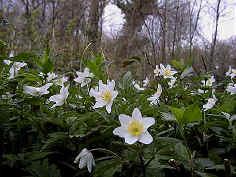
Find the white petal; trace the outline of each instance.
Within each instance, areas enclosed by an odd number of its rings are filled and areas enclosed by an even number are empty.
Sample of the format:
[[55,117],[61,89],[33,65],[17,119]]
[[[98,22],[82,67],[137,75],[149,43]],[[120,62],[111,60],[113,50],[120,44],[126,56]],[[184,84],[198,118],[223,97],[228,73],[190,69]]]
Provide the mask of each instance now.
[[80,160],[79,165],[80,170],[81,169],[85,167],[86,165],[87,159],[84,157],[83,156]]
[[161,70],[165,70],[165,68],[163,64],[160,64],[160,68]]
[[107,84],[109,88],[109,89],[114,90],[115,85],[115,81],[113,80],[111,81],[107,80]]
[[147,131],[143,133],[139,139],[139,143],[140,142],[144,144],[150,144],[153,140],[152,136],[150,135],[148,131]]
[[142,115],[139,109],[137,108],[135,108],[132,113],[132,118],[136,120],[142,121]]
[[62,96],[59,94],[55,95],[54,95],[49,98],[49,101],[57,102],[62,99]]
[[95,89],[91,88],[89,94],[91,97],[96,97],[94,98],[100,97],[100,96],[99,92],[95,91]]
[[108,87],[104,84],[103,84],[102,80],[99,80],[99,91],[104,90],[108,89],[106,88]]
[[105,103],[100,101],[97,101],[93,107],[94,109],[102,107],[106,104]]
[[123,114],[120,114],[119,116],[119,120],[121,124],[122,127],[127,127],[128,126],[130,121],[131,121],[131,117],[127,115]]
[[138,137],[137,136],[133,136],[128,134],[128,136],[123,137],[125,138],[125,142],[129,144],[133,144],[138,141]]
[[118,127],[113,130],[113,134],[121,137],[124,138],[127,136],[129,136],[128,130],[126,128],[122,127]]
[[106,109],[108,113],[111,113],[112,102],[111,102],[106,105]]
[[142,121],[144,128],[145,131],[151,126],[155,124],[155,119],[151,117],[144,117]]
[[92,171],[92,159],[90,158],[88,158],[87,163],[87,168],[89,173],[93,172]]

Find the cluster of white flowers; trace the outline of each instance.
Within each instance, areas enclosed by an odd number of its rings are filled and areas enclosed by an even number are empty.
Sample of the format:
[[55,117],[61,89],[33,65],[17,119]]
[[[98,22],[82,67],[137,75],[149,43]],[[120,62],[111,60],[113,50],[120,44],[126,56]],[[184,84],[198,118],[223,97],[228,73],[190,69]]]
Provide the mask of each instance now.
[[173,76],[178,72],[172,68],[171,67],[170,65],[166,65],[166,67],[162,64],[158,65],[160,66],[156,65],[156,68],[154,70],[154,74],[156,77],[159,76],[163,76],[164,79],[170,79],[170,82],[169,80],[168,84],[170,88],[174,87],[174,85],[177,79]]
[[[236,84],[233,82],[231,84],[230,82],[226,88],[226,91],[230,93],[232,96],[232,94],[236,94]],[[236,69],[235,69],[230,66],[229,67],[229,68],[227,72],[226,71],[226,76],[230,77],[232,80],[233,81],[234,77],[235,79],[236,73]]]
[[207,80],[202,80],[201,83],[205,86],[212,87],[212,86],[215,81],[215,80],[214,76],[212,76],[206,79]]
[[146,100],[151,101],[150,104],[152,105],[154,105],[158,104],[159,100],[159,96],[160,97],[162,92],[162,88],[160,84],[158,84],[158,87],[155,94],[154,94]]
[[207,103],[203,105],[203,111],[206,111],[212,108],[214,108],[212,107],[216,104],[217,98],[216,99],[214,92],[215,94],[215,90],[213,88],[212,93],[212,98],[208,98],[208,102]]
[[139,91],[141,91],[145,90],[148,85],[150,81],[148,77],[146,77],[143,81],[143,82],[142,86],[144,87],[139,86],[142,85],[137,81],[132,81],[133,86]]
[[230,93],[232,96],[232,94],[236,94],[236,84],[230,83],[229,83],[226,89],[226,91]]
[[229,68],[227,72],[226,71],[226,76],[231,77],[231,79],[235,78],[236,74],[236,69],[235,69],[230,66],[229,67]]
[[14,62],[9,71],[10,74],[9,79],[13,79],[22,67],[27,66],[27,64],[23,62]]
[[74,81],[82,85],[80,86],[83,87],[87,85],[91,82],[91,78],[95,77],[94,76],[94,74],[89,72],[89,70],[90,69],[86,68],[85,67],[84,72],[76,72],[76,73],[78,77],[74,79]]
[[[65,84],[68,81],[68,77],[62,76],[64,77],[59,77],[58,75],[53,72],[49,72],[46,76],[46,80],[48,83],[41,87],[25,86],[23,87],[23,91],[26,95],[27,94],[34,96],[41,96],[49,93],[48,89],[53,85],[53,83],[59,86],[61,86],[60,93],[52,96],[48,99],[47,103],[54,102],[56,103],[50,108],[53,108],[57,106],[60,106],[66,103],[66,99],[68,98],[69,93],[68,88],[69,90],[69,83],[66,87]],[[86,85],[90,82],[91,82],[91,77],[94,77],[94,74],[90,73],[88,68],[85,68],[84,72],[77,72],[75,73],[79,76],[78,77],[74,79],[74,81],[80,83],[82,87]],[[44,73],[40,72],[39,75],[40,77],[44,77]],[[21,67],[23,66],[21,65],[20,65]],[[109,110],[109,105],[108,108]]]

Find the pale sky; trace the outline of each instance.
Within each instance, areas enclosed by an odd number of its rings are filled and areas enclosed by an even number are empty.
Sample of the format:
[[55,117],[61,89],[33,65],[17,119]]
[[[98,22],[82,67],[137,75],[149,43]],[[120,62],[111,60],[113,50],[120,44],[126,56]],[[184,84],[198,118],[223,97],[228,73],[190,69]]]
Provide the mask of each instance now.
[[[226,9],[224,11],[225,14],[224,17],[220,17],[218,29],[218,39],[220,40],[224,40],[229,38],[234,35],[236,35],[236,0],[222,0],[222,2],[224,2],[228,4]],[[114,5],[110,4],[105,8],[104,19],[104,27],[103,25],[104,32],[110,35],[115,34],[120,31],[124,22],[124,19],[120,9]],[[208,10],[209,9],[205,8],[202,12],[201,19],[200,23],[202,28],[202,32],[206,39],[210,40],[211,42],[213,31],[214,33],[214,24],[213,17],[208,16]],[[207,4],[208,3],[213,3],[217,0],[208,0]]]
[[121,30],[124,22],[124,15],[121,14],[121,11],[117,6],[110,4],[105,7],[104,17],[103,15],[104,21],[103,28],[104,32],[109,34],[110,35],[115,34]]

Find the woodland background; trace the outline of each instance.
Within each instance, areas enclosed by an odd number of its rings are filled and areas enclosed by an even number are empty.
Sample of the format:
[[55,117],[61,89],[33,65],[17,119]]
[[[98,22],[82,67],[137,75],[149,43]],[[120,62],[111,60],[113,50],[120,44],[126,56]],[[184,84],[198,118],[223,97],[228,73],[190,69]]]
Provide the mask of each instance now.
[[[0,0],[0,17],[1,21],[0,34],[0,39],[8,44],[9,48],[7,55],[13,50],[15,55],[20,52],[44,53],[45,49],[50,48],[53,59],[57,72],[74,69],[75,70],[81,69],[81,59],[90,56],[102,53],[109,67],[107,71],[113,78],[117,78],[127,70],[135,71],[136,78],[142,79],[151,74],[156,64],[162,63],[167,64],[173,60],[192,61],[195,72],[199,74],[202,71],[212,71],[219,81],[228,69],[228,65],[236,66],[236,37],[234,36],[227,40],[217,40],[219,19],[225,15],[225,11],[228,7],[224,0],[217,0],[213,3],[206,0]],[[103,31],[104,21],[104,8],[111,3],[116,5],[121,11],[124,16],[125,21],[121,31],[108,35]],[[203,30],[200,25],[200,15],[204,10],[209,12],[214,19],[215,26],[210,43],[201,33]]]

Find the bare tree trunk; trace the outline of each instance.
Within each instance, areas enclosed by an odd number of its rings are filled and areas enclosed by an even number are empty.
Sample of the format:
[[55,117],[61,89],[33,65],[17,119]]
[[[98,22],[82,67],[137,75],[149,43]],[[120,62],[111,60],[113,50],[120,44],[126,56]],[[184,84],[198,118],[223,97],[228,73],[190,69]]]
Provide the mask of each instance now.
[[45,0],[42,0],[42,20],[40,21],[44,22],[45,21],[46,13],[45,15],[46,11],[46,4]]
[[1,9],[3,9],[3,0],[0,1],[1,5]]
[[167,1],[165,1],[164,14],[162,20],[162,63],[166,63],[167,62],[166,59],[166,33],[167,17]]
[[178,24],[179,19],[178,15],[179,16],[178,12],[179,14],[179,0],[177,0],[177,4],[175,18],[175,24],[173,37],[172,48],[171,56],[174,57],[175,53],[176,39],[176,35],[178,26],[179,22]]
[[214,59],[215,49],[217,37],[218,31],[218,25],[220,14],[220,6],[221,0],[218,0],[217,3],[216,15],[215,24],[215,29],[214,36],[211,48],[210,54],[210,58],[209,62],[211,63],[209,63],[210,69],[211,71],[214,67]]
[[89,13],[88,27],[87,32],[89,42],[93,43],[93,52],[96,54],[98,50],[100,40],[99,39],[99,7],[99,0],[91,0],[90,8]]
[[[198,22],[199,22],[200,14],[202,7],[202,0],[200,2],[200,6],[197,13],[196,20],[194,24],[193,31],[192,30],[192,23],[193,9],[191,10],[189,15],[190,17],[189,25],[190,25],[189,40],[189,57],[192,57],[192,53],[193,39],[195,34],[197,30]],[[196,0],[194,1],[194,5],[192,6],[195,6]],[[189,11],[191,8],[192,7],[189,7]],[[191,6],[191,2],[189,5]]]

